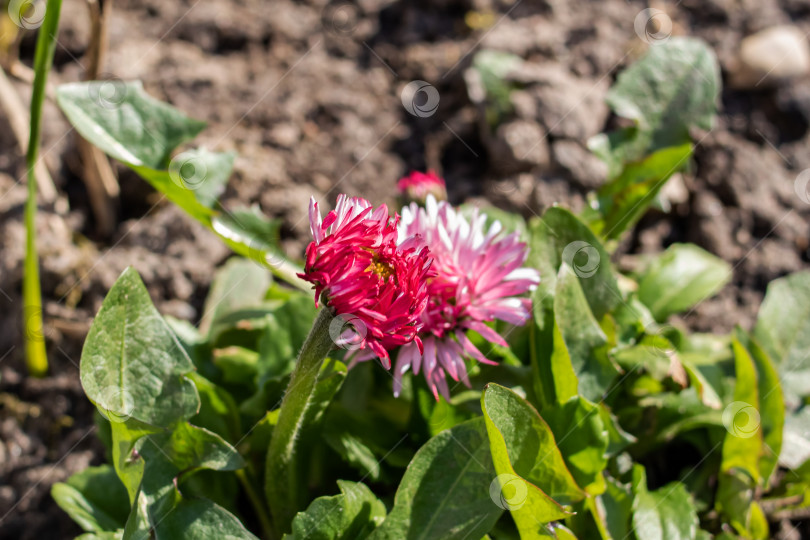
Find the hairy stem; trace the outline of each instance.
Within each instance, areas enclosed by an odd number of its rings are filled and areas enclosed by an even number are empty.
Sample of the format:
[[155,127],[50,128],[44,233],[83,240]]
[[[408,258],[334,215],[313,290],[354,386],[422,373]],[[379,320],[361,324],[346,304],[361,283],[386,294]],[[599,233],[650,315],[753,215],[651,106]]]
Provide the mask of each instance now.
[[326,306],[319,314],[303,346],[282,402],[277,423],[273,431],[268,451],[266,465],[265,490],[277,536],[289,531],[292,519],[299,508],[303,480],[297,468],[296,459],[296,447],[304,422],[304,418],[312,398],[320,370],[327,355],[334,345],[330,335],[329,328],[334,316]]

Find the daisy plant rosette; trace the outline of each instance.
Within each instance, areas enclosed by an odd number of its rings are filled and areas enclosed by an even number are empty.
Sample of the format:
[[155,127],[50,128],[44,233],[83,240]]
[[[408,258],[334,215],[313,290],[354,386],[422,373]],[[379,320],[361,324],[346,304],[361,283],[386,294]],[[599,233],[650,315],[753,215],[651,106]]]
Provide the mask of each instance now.
[[494,365],[468,338],[467,331],[474,331],[493,344],[507,346],[506,341],[488,323],[498,320],[515,325],[524,325],[531,318],[531,300],[525,295],[539,283],[540,277],[535,269],[524,267],[528,254],[528,246],[521,241],[518,233],[504,234],[500,222],[496,220],[486,227],[487,217],[475,207],[468,218],[444,200],[439,202],[429,194],[424,208],[414,203],[403,209],[399,232],[401,237],[421,236],[427,244],[434,258],[433,268],[436,274],[428,283],[428,304],[421,317],[422,323],[419,333],[422,345],[405,344],[399,350],[394,368],[394,394],[401,392],[403,375],[411,369],[415,375],[422,372],[435,398],[441,395],[449,399],[448,377],[469,386],[465,358]]
[[413,344],[419,352],[423,350],[420,335],[424,322],[422,315],[429,303],[428,280],[436,275],[432,268],[432,257],[420,235],[402,235],[399,215],[391,217],[385,204],[375,208],[365,199],[340,195],[335,208],[322,218],[317,201],[311,200],[309,210],[310,226],[313,238],[307,249],[304,272],[298,276],[313,285],[316,305],[323,305],[300,353],[281,406],[268,451],[266,495],[273,513],[274,526],[280,531],[286,531],[297,509],[302,482],[297,476],[294,447],[323,362],[330,350],[336,346],[352,350],[350,354],[379,359],[387,369],[391,364],[389,351]]

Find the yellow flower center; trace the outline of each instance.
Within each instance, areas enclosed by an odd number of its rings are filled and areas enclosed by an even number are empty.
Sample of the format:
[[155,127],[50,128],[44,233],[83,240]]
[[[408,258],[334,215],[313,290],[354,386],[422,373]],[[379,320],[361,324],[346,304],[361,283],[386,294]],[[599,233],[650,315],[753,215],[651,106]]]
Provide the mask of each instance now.
[[375,273],[385,280],[387,281],[389,277],[394,274],[394,270],[392,266],[386,262],[375,259],[370,265],[367,269]]

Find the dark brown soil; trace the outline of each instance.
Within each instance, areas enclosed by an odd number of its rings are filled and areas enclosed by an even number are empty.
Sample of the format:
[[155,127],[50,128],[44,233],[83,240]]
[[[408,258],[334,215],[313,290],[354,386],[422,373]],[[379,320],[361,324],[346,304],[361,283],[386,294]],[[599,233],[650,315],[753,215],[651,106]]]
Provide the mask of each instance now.
[[[257,202],[266,214],[283,219],[286,248],[300,255],[307,237],[306,204],[311,195],[333,201],[339,192],[362,195],[376,202],[393,202],[394,181],[410,169],[434,168],[447,178],[451,200],[492,203],[532,217],[554,202],[580,208],[586,192],[599,184],[603,168],[582,147],[588,137],[613,125],[603,98],[614,76],[644,49],[632,27],[636,13],[649,6],[643,2],[571,0],[442,0],[406,2],[362,0],[352,4],[251,0],[232,2],[224,0],[117,0],[113,14],[106,72],[122,79],[141,79],[150,93],[211,124],[198,141],[212,149],[238,151],[237,169],[224,198],[226,207]],[[68,538],[80,532],[49,498],[50,486],[89,464],[100,463],[104,454],[94,435],[91,406],[82,395],[77,369],[84,335],[107,290],[128,264],[138,268],[161,312],[196,321],[214,269],[230,254],[217,239],[170,204],[161,203],[144,182],[121,168],[122,202],[118,208],[119,225],[111,238],[98,235],[82,179],[77,175],[75,138],[53,104],[46,105],[43,152],[60,192],[67,196],[71,209],[65,216],[43,207],[38,222],[50,377],[41,381],[26,378],[23,360],[21,283],[24,236],[22,206],[25,196],[23,159],[4,118],[0,116],[0,533],[0,538]],[[683,322],[693,330],[728,331],[734,324],[751,325],[768,281],[807,266],[810,206],[794,193],[794,178],[809,166],[810,87],[806,78],[768,90],[724,92],[716,128],[700,135],[694,172],[683,176],[683,195],[670,214],[650,213],[620,248],[618,259],[658,252],[674,241],[696,242],[734,265],[734,280],[718,297],[701,303]],[[656,4],[673,18],[675,33],[699,36],[713,45],[725,70],[744,36],[775,24],[793,24],[810,33],[810,3],[806,0],[686,0]],[[515,97],[522,117],[492,140],[481,137],[477,110],[468,98],[463,75],[477,49],[486,47],[513,52],[547,70],[548,81]],[[84,1],[65,0],[53,83],[79,80],[89,31]],[[435,85],[442,99],[436,114],[422,118],[409,114],[401,104],[400,91],[412,79]],[[33,35],[23,42],[22,57],[29,65],[33,52]],[[472,30],[469,23],[488,18],[495,24],[488,29]],[[31,89],[16,82],[25,101]]]

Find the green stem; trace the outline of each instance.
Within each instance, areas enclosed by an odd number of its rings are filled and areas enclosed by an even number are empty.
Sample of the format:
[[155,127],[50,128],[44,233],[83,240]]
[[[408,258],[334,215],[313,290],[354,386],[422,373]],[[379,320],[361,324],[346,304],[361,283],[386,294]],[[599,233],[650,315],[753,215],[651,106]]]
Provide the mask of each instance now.
[[34,168],[38,158],[42,112],[48,74],[52,65],[55,48],[62,0],[48,0],[44,20],[39,32],[34,61],[35,79],[34,78],[30,115],[30,135],[26,158],[28,182],[28,196],[25,207],[24,219],[26,230],[26,249],[23,285],[25,340],[26,360],[29,372],[33,376],[44,376],[48,370],[48,362],[43,334],[42,303],[36,240],[37,183]]
[[295,450],[303,424],[304,418],[315,388],[320,370],[327,355],[334,345],[329,332],[329,327],[334,317],[328,308],[323,308],[319,314],[303,346],[282,402],[277,422],[272,435],[268,451],[266,465],[265,490],[278,537],[289,530],[292,519],[299,508],[300,491],[302,480],[295,461]]
[[260,522],[265,540],[271,540],[275,538],[274,531],[268,513],[267,508],[256,489],[253,483],[246,473],[244,469],[240,469],[235,471],[237,477],[247,494],[249,499]]

